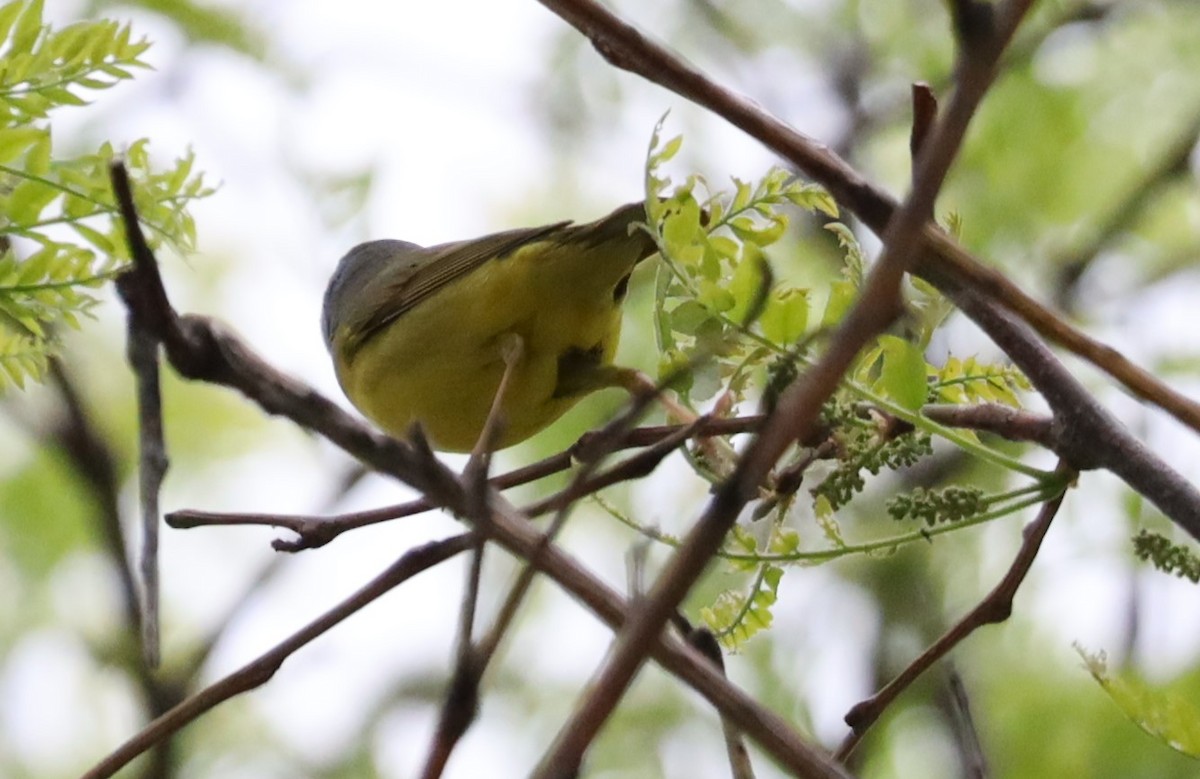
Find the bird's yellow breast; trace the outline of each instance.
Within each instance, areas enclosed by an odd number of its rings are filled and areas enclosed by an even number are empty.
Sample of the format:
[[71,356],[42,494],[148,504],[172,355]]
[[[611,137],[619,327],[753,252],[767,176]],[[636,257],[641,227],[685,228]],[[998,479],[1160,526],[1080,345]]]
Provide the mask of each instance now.
[[598,248],[565,247],[549,242],[535,242],[484,264],[443,287],[373,335],[352,354],[335,354],[336,371],[345,391],[364,414],[389,433],[402,437],[418,421],[436,448],[464,452],[475,446],[504,371],[504,343],[519,335],[523,348],[504,398],[500,448],[523,440],[557,419],[579,399],[582,383],[560,375],[560,365],[579,365],[578,355],[587,355],[583,363],[609,364],[615,351],[620,331],[620,308],[613,291],[640,258],[635,255],[609,257]]

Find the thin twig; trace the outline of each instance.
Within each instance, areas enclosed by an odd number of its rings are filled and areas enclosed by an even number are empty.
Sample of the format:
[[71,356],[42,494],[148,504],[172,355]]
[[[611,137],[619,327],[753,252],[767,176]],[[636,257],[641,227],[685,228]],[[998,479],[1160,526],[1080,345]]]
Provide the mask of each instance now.
[[[722,717],[721,722],[730,768],[731,779],[755,779],[755,774],[744,740],[736,725],[726,717]],[[724,674],[725,670],[723,653],[715,636],[706,628],[694,628],[686,637],[687,642],[707,658]]]
[[987,779],[988,773],[987,762],[972,715],[969,697],[960,674],[951,664],[948,674],[948,685],[955,717],[956,729],[964,764],[964,769],[967,779]]
[[540,557],[562,530],[569,515],[569,510],[580,497],[593,493],[620,480],[637,478],[650,472],[666,456],[694,434],[703,418],[697,418],[657,443],[596,477],[591,477],[604,458],[614,451],[650,403],[660,396],[666,386],[656,385],[640,393],[633,394],[627,409],[590,438],[584,465],[564,490],[521,511],[529,518],[553,510],[556,514],[543,536],[539,547],[526,563],[510,590],[490,631],[480,642],[477,652],[482,666],[489,664],[531,586]]
[[[142,307],[127,306],[127,359],[136,378],[139,440],[139,502],[141,510],[142,546],[139,566],[143,588],[141,634],[146,664],[155,669],[160,663],[159,627],[159,573],[158,569],[159,493],[169,464],[163,432],[162,403],[159,374],[159,340],[154,323],[142,321]],[[123,165],[114,165],[111,170],[114,195],[120,209],[133,260],[133,268],[117,277],[117,288],[128,304],[130,296],[141,294],[166,295],[160,284],[157,289],[137,288],[139,281],[146,278],[145,267],[156,262],[148,248],[137,217],[130,180]]]
[[479,705],[479,685],[487,663],[476,650],[472,636],[476,617],[490,512],[488,505],[488,476],[492,453],[505,425],[503,409],[512,376],[524,353],[524,343],[520,336],[511,336],[502,346],[505,367],[480,434],[463,473],[463,481],[470,496],[471,519],[477,530],[471,556],[460,614],[454,666],[425,764],[421,775],[422,779],[439,779],[454,749],[477,717]]
[[[299,536],[294,540],[275,539],[271,544],[277,551],[294,552],[321,547],[347,531],[432,510],[434,506],[426,499],[420,498],[405,503],[333,516],[295,515],[237,512],[215,512],[186,509],[167,513],[166,522],[171,528],[186,529],[207,526],[264,526],[285,528]],[[597,431],[583,434],[568,450],[549,456],[540,461],[491,478],[488,483],[498,491],[527,483],[567,470],[580,461],[587,461],[586,455],[593,450]],[[755,431],[764,418],[761,414],[729,418],[701,417],[692,429],[694,437],[721,436]],[[614,449],[653,446],[665,439],[675,437],[685,425],[676,424],[639,427],[626,432],[615,445]]]
[[[124,634],[138,637],[142,625],[141,606],[136,579],[128,558],[119,504],[120,483],[116,455],[109,443],[92,422],[76,383],[60,359],[52,358],[49,364],[49,373],[62,399],[63,419],[52,427],[52,440],[62,447],[69,461],[93,495],[96,508],[96,523],[103,541],[104,551],[118,577],[124,609]],[[175,705],[182,696],[183,685],[151,672],[144,653],[123,653],[121,656],[139,691],[148,718],[157,717]],[[145,768],[144,779],[172,776],[173,759],[171,744],[164,742],[156,745]]]
[[1005,621],[1011,615],[1013,600],[1017,590],[1026,577],[1039,550],[1042,541],[1064,498],[1064,493],[1044,503],[1037,518],[1025,528],[1023,542],[1005,576],[981,602],[937,640],[876,694],[852,707],[844,719],[852,730],[837,751],[838,760],[844,761],[857,745],[867,730],[894,700],[925,671],[980,627]]

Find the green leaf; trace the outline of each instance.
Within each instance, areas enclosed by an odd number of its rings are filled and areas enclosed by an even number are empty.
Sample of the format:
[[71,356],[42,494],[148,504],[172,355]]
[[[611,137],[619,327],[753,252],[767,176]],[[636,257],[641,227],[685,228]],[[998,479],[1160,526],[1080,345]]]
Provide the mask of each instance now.
[[0,163],[5,164],[23,155],[26,151],[43,138],[48,137],[47,131],[43,128],[31,126],[17,126],[9,128],[0,129]]
[[769,628],[773,620],[772,608],[777,601],[779,584],[783,575],[783,568],[764,564],[748,595],[735,591],[727,591],[720,594],[711,606],[701,609],[701,617],[722,643],[735,650],[761,631]]
[[706,279],[701,281],[697,299],[710,310],[717,313],[725,313],[734,307],[736,300],[730,291],[716,283]]
[[833,282],[830,286],[830,292],[822,318],[822,327],[827,328],[835,326],[843,319],[852,306],[857,296],[857,287],[848,281],[841,280]]
[[728,288],[735,302],[729,313],[730,318],[746,326],[762,315],[764,306],[769,299],[773,276],[770,266],[760,251],[749,251],[744,261],[737,264],[730,279]]
[[670,322],[670,329],[676,332],[687,335],[695,335],[703,323],[712,317],[712,312],[697,300],[685,300],[669,312]]
[[918,346],[906,340],[890,334],[881,335],[879,340],[882,351],[882,365],[878,387],[886,395],[909,410],[918,410],[924,403],[927,396],[926,366],[923,354]]
[[43,0],[31,0],[26,5],[17,22],[13,32],[11,44],[11,52],[19,53],[32,51],[35,44],[42,30]]
[[803,337],[807,329],[809,305],[809,294],[807,290],[796,288],[785,288],[772,291],[760,320],[763,333],[769,340],[778,345],[790,345]]
[[0,8],[0,41],[6,41],[13,26],[25,5],[25,0],[14,0]]
[[798,182],[785,192],[787,199],[794,204],[810,211],[816,210],[832,218],[838,218],[839,212],[836,202],[830,194],[821,186],[809,183],[803,184]]
[[1128,674],[1113,674],[1107,667],[1107,658],[1104,652],[1090,654],[1076,644],[1076,650],[1084,661],[1086,668],[1118,707],[1135,725],[1171,749],[1194,758],[1200,758],[1200,712],[1191,701],[1170,691],[1153,689]]

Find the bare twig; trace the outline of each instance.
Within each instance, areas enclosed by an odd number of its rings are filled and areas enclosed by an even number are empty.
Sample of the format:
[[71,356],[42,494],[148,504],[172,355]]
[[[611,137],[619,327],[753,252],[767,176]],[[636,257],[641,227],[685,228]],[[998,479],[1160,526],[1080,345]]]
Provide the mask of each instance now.
[[604,458],[616,448],[648,405],[661,395],[665,386],[652,386],[644,391],[632,394],[630,403],[626,410],[589,438],[584,465],[566,488],[556,495],[522,510],[528,518],[553,510],[556,515],[543,535],[539,547],[526,563],[510,590],[490,631],[480,642],[477,650],[481,665],[489,664],[503,637],[511,626],[520,605],[530,589],[540,557],[561,531],[575,502],[584,495],[593,493],[617,481],[639,477],[648,473],[667,455],[688,439],[701,424],[701,418],[697,418],[652,446],[594,478],[592,476]]
[[987,760],[980,743],[979,736],[971,711],[970,701],[961,676],[952,664],[948,674],[948,685],[954,712],[957,731],[967,779],[987,779],[988,773]]
[[1064,498],[1064,493],[1044,503],[1037,518],[1025,528],[1023,542],[1007,573],[992,591],[974,608],[876,694],[852,707],[845,718],[852,729],[851,734],[844,740],[837,753],[838,758],[844,761],[859,742],[866,731],[898,696],[925,671],[973,632],[984,625],[1003,622],[1010,616],[1015,593],[1027,575],[1038,552],[1042,541]]
[[[427,499],[421,498],[405,503],[335,516],[293,515],[235,512],[214,512],[186,509],[167,513],[166,522],[172,528],[187,529],[205,526],[259,526],[282,527],[300,536],[295,540],[276,539],[271,544],[277,551],[296,552],[323,546],[347,531],[431,510],[435,507]],[[654,446],[665,439],[672,438],[687,426],[695,437],[726,435],[755,431],[764,418],[761,414],[733,418],[700,417],[694,426],[676,425],[645,426],[628,431],[613,445],[614,449]],[[588,462],[598,431],[583,434],[578,441],[566,450],[547,457],[540,461],[491,478],[488,483],[494,488],[500,490],[527,483],[567,470],[579,461]]]
[[[142,622],[138,586],[128,558],[119,505],[120,482],[117,471],[116,455],[107,441],[91,420],[78,387],[61,361],[54,357],[50,362],[50,374],[61,395],[64,417],[51,430],[52,440],[59,445],[94,497],[97,510],[96,521],[107,557],[120,582],[125,625],[122,629],[128,636],[138,636]],[[130,675],[135,681],[148,716],[156,717],[176,704],[181,696],[182,686],[152,673],[144,652],[121,654]],[[153,779],[171,776],[173,762],[170,744],[161,742],[153,750],[144,774],[145,779]]]
[[503,409],[513,372],[524,354],[523,338],[514,335],[503,344],[502,349],[505,368],[495,393],[486,419],[463,473],[463,481],[468,491],[473,524],[479,529],[472,547],[456,642],[455,663],[425,765],[421,775],[423,779],[439,779],[454,749],[477,717],[479,704],[479,685],[487,663],[476,650],[472,636],[476,617],[490,514],[488,507],[488,474],[493,450],[505,424]]
[[[148,667],[156,668],[160,661],[159,632],[159,577],[158,566],[159,494],[168,466],[162,419],[162,402],[159,378],[159,339],[156,324],[141,320],[143,307],[128,306],[127,333],[127,358],[136,379],[139,423],[139,498],[142,522],[142,548],[140,562],[143,596],[141,613],[143,650]],[[156,288],[138,284],[146,278],[145,267],[155,263],[140,228],[127,172],[123,165],[114,165],[111,170],[114,193],[120,208],[133,260],[133,269],[122,274],[117,280],[118,290],[127,303],[134,295],[165,296],[161,283]]]
[[[929,85],[923,82],[917,82],[912,85],[912,124],[910,136],[910,156],[915,162],[926,143],[936,121],[938,106],[936,97]],[[914,163],[913,170],[914,177],[916,173],[916,167]]]
[[[723,716],[721,721],[730,767],[730,779],[754,779],[755,775],[745,743],[735,724]],[[720,645],[712,632],[705,628],[694,628],[686,637],[687,642],[710,660],[721,673],[725,674],[724,658]]]

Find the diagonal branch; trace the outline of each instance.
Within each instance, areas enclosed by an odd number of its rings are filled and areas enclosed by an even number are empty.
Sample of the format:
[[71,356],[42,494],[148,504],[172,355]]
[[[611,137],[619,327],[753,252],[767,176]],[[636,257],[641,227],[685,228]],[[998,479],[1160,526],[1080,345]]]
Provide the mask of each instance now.
[[[865,284],[861,296],[838,327],[828,349],[808,372],[784,391],[768,421],[740,459],[734,474],[720,489],[619,635],[605,662],[533,775],[538,779],[557,779],[577,772],[585,752],[632,682],[661,629],[716,553],[743,508],[755,495],[777,460],[793,441],[807,439],[817,421],[822,405],[833,394],[862,348],[891,322],[900,309],[900,286],[905,273],[923,250],[924,225],[972,117],[994,77],[996,62],[1030,3],[1013,1],[1004,6],[995,25],[985,35],[976,32],[970,46],[961,51],[957,87],[946,114],[922,143],[911,195],[892,216],[883,235],[884,247]],[[587,0],[567,1],[541,0],[553,9],[600,8]]]
[[231,698],[267,683],[288,657],[350,616],[413,576],[438,564],[469,547],[474,541],[474,534],[467,533],[409,550],[377,577],[341,603],[256,659],[190,697],[154,720],[85,774],[81,779],[104,779],[110,777],[144,751],[161,742],[211,709]]
[[892,702],[925,671],[980,627],[1005,621],[1011,615],[1013,600],[1018,588],[1029,572],[1051,523],[1056,515],[1064,497],[1063,493],[1044,504],[1037,518],[1025,528],[1023,542],[1007,573],[991,592],[974,608],[920,655],[896,677],[873,696],[851,708],[845,719],[853,731],[838,749],[838,758],[844,761],[859,742],[866,731]]

